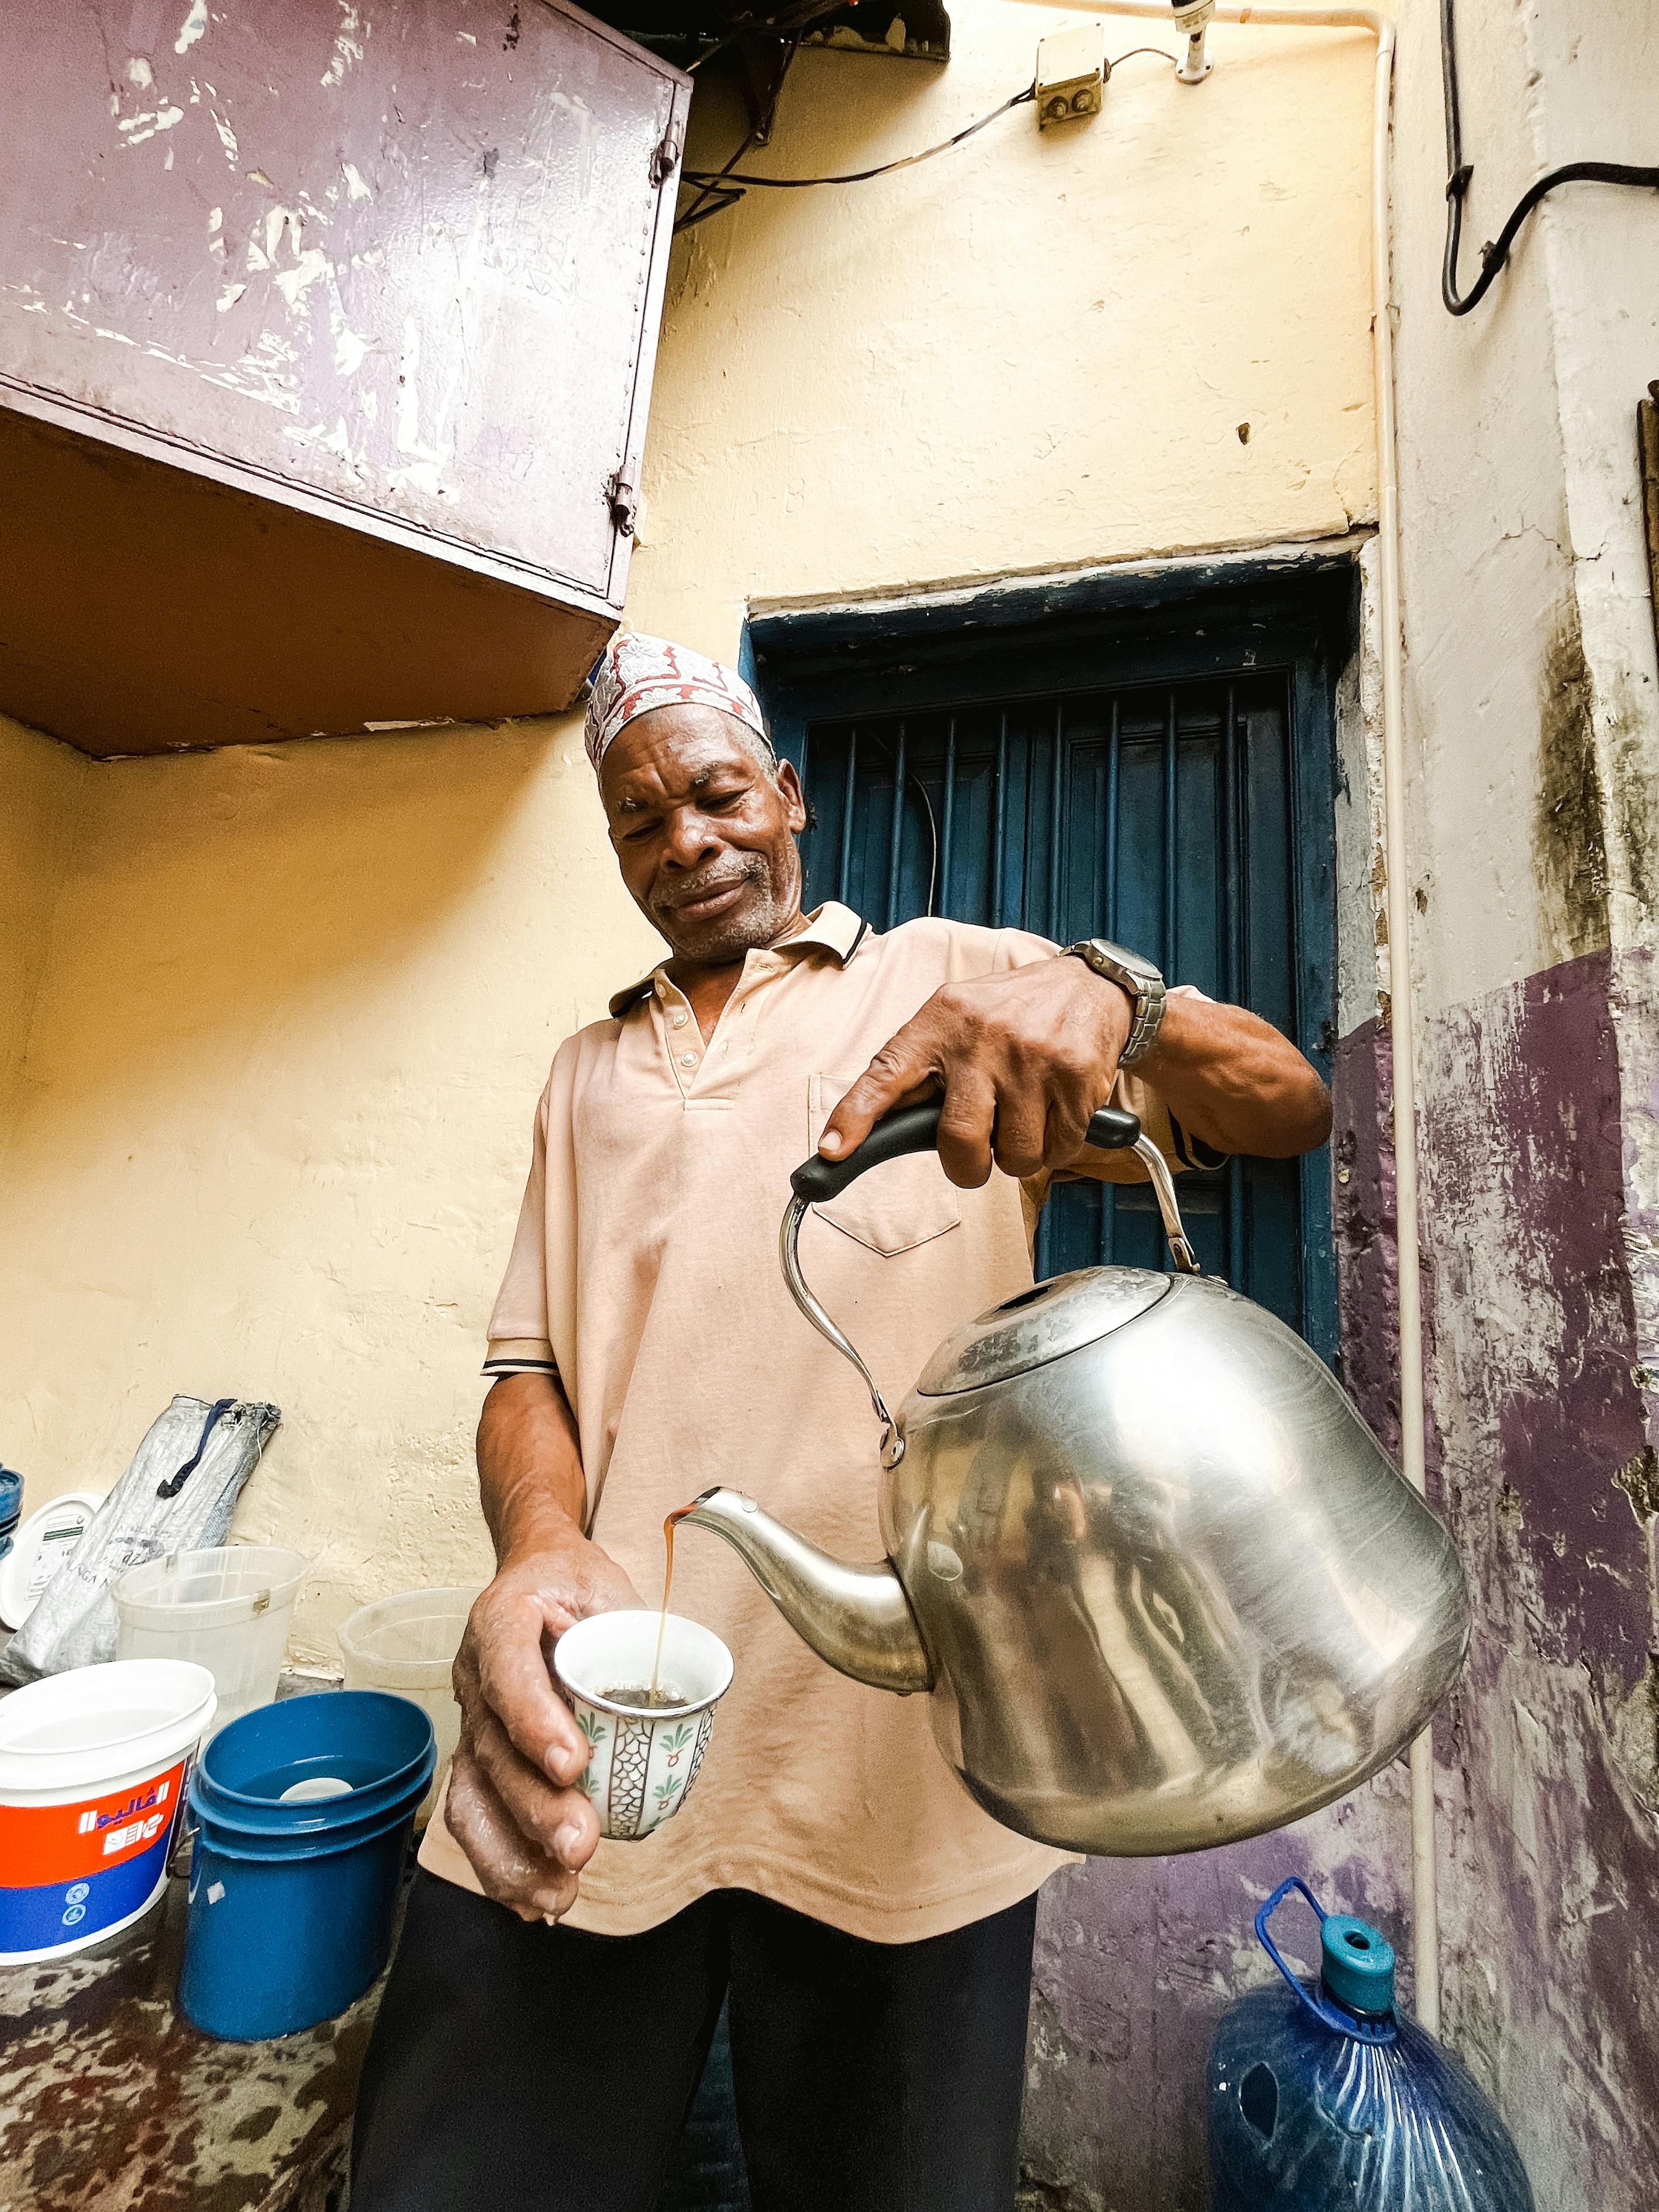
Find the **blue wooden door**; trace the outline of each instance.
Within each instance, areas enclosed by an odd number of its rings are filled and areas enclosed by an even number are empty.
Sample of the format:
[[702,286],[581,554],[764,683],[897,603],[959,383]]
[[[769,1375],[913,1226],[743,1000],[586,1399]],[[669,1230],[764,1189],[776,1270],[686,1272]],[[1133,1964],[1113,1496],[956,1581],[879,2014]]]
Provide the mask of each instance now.
[[[928,913],[999,927],[1018,927],[1062,942],[1101,934],[1146,952],[1174,981],[1249,1006],[1293,1037],[1306,1027],[1297,1004],[1299,879],[1292,770],[1292,672],[1245,669],[1206,678],[994,699],[922,711],[804,719],[795,744],[815,821],[805,842],[808,904],[837,896],[884,928]],[[1323,1345],[1298,1164],[1247,1159],[1182,1179],[1182,1207],[1201,1261]],[[1111,1261],[1158,1267],[1166,1258],[1149,1187],[1075,1183],[1057,1188],[1044,1215],[1036,1255],[1040,1275]]]

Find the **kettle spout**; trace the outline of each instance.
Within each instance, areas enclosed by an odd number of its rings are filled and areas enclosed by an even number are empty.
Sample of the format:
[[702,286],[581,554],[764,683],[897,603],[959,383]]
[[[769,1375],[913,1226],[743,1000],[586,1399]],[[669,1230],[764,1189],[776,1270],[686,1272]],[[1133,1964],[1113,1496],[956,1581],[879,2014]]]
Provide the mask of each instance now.
[[721,1536],[740,1555],[767,1595],[809,1646],[837,1671],[870,1686],[904,1694],[932,1689],[933,1672],[900,1579],[886,1560],[869,1565],[848,1565],[805,1540],[760,1509],[754,1500],[729,1488],[717,1487],[706,1492],[678,1517],[683,1526],[705,1528]]

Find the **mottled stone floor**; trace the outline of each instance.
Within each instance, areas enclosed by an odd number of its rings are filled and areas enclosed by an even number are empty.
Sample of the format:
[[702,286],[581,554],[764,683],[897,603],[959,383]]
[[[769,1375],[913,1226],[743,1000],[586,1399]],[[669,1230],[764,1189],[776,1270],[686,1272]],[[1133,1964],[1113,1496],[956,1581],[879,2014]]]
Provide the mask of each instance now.
[[186,1886],[173,1880],[161,1905],[133,1930],[57,1964],[0,1969],[0,2202],[8,2212],[335,2212],[343,2197],[344,2154],[357,2078],[378,1996],[378,1985],[343,2017],[292,2037],[252,2045],[213,2042],[180,2016],[173,2002],[183,1940]]

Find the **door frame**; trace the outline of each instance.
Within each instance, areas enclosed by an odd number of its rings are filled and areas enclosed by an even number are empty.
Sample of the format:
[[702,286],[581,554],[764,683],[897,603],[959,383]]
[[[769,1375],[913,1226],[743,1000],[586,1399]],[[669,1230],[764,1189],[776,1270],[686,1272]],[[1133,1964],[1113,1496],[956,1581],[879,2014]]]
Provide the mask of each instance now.
[[[994,699],[1200,680],[1243,670],[1288,677],[1297,1045],[1329,1084],[1335,1040],[1339,681],[1358,644],[1360,622],[1359,542],[1350,538],[1327,548],[1182,561],[805,608],[750,609],[745,623],[739,664],[764,702],[779,754],[802,768],[808,721],[964,707]],[[1332,1224],[1332,1160],[1328,1147],[1302,1158],[1299,1173],[1306,1340],[1330,1364],[1338,1352],[1337,1271]]]

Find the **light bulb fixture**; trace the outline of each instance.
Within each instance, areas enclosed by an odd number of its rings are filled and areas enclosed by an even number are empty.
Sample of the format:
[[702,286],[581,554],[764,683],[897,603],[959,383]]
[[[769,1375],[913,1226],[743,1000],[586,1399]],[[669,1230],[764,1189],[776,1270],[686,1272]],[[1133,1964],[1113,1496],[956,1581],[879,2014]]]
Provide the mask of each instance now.
[[1203,82],[1213,67],[1206,51],[1207,31],[1214,14],[1216,0],[1172,0],[1172,12],[1176,27],[1186,37],[1186,48],[1177,64],[1176,76],[1182,83],[1195,84]]

